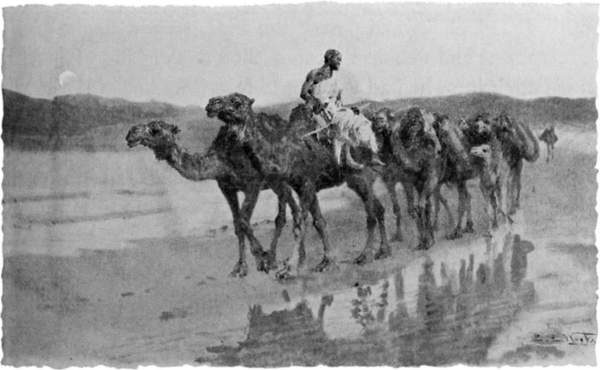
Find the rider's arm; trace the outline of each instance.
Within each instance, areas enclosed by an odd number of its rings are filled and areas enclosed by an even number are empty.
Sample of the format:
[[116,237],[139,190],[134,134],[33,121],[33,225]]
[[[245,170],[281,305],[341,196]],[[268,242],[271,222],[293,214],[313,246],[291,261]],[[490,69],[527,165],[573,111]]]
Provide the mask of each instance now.
[[311,72],[309,72],[303,85],[302,86],[301,90],[300,97],[308,103],[313,103],[314,98],[312,94],[313,92],[313,88],[315,84],[314,73],[312,70]]

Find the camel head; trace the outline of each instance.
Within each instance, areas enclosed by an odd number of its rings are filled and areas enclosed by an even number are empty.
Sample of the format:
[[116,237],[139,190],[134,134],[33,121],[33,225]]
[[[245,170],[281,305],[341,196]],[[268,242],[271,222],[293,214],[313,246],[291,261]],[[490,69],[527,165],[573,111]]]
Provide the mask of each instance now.
[[481,145],[472,147],[470,153],[474,157],[482,159],[485,163],[490,163],[492,158],[492,149],[490,145],[488,144],[483,144]]
[[497,135],[499,136],[516,135],[513,121],[509,115],[505,112],[503,112],[492,120],[492,126]]
[[395,118],[392,112],[389,108],[381,108],[372,115],[371,119],[374,131],[390,130],[393,122]]
[[491,122],[487,113],[480,113],[466,120],[462,125],[462,130],[465,135],[472,144],[473,145],[478,145],[489,142],[492,138],[493,134],[493,126]]
[[155,154],[158,159],[164,159],[164,157],[171,148],[176,145],[176,134],[180,131],[178,127],[160,120],[155,120],[145,124],[141,124],[131,127],[126,137],[127,145],[132,148],[138,145],[142,145],[154,150]]
[[205,109],[208,117],[212,118],[216,117],[228,125],[243,125],[252,114],[252,105],[255,100],[240,93],[233,93],[228,95],[219,97],[214,97],[210,99]]

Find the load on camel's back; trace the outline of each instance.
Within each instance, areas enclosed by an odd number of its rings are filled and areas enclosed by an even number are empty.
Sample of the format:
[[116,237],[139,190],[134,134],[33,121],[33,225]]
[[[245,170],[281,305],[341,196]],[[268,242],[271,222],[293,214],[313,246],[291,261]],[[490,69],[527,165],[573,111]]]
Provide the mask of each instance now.
[[346,159],[348,166],[357,169],[362,169],[364,165],[357,163],[352,157],[350,153],[350,147],[367,147],[376,156],[378,149],[377,140],[372,128],[370,121],[356,109],[347,108],[343,107],[336,110],[331,119],[331,127],[334,132],[333,142],[335,158],[337,163],[341,165],[341,155],[342,149],[346,144],[345,151]]

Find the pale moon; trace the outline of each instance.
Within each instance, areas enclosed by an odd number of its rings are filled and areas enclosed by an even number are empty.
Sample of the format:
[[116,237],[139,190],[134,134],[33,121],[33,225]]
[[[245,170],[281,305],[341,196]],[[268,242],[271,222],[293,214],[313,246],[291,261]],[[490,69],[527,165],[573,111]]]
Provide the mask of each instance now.
[[70,83],[75,79],[77,78],[77,75],[73,72],[68,70],[61,73],[58,78],[59,85],[62,87]]

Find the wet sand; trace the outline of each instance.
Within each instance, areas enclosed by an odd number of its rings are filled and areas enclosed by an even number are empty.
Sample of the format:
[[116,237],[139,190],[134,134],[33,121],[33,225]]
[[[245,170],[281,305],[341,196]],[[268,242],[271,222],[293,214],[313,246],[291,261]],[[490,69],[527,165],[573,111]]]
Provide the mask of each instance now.
[[[472,186],[477,233],[456,241],[443,240],[443,231],[437,232],[437,244],[428,252],[414,252],[414,224],[406,217],[404,242],[392,244],[394,257],[359,268],[346,263],[359,254],[365,239],[363,208],[356,198],[345,195],[345,207],[328,211],[325,215],[340,265],[340,271],[320,274],[305,272],[300,279],[284,283],[277,282],[273,276],[257,272],[248,252],[250,272],[244,280],[227,277],[237,259],[237,242],[231,227],[214,226],[212,231],[193,229],[140,237],[141,230],[131,230],[131,244],[124,248],[94,250],[95,236],[91,235],[80,253],[64,255],[53,253],[25,254],[14,250],[4,258],[3,336],[4,365],[89,366],[103,364],[116,366],[196,364],[200,362],[273,366],[316,362],[385,364],[458,363],[531,365],[552,364],[596,364],[593,344],[570,344],[579,332],[597,332],[595,318],[596,289],[594,233],[595,223],[595,154],[587,149],[569,149],[558,142],[555,160],[547,165],[543,154],[536,164],[525,164],[521,197],[523,211],[512,230],[501,230],[492,244],[480,236],[484,227],[480,195],[475,182]],[[308,242],[308,267],[318,263],[320,242],[312,230]],[[294,242],[288,225],[280,242],[279,258],[290,256]],[[513,264],[515,235],[534,246]],[[266,247],[274,226],[259,219],[255,231]],[[393,220],[389,199],[384,195],[388,229],[391,236]],[[454,208],[456,195],[450,190],[445,190]],[[310,338],[313,344],[304,346],[298,338]],[[424,337],[438,344],[436,348],[426,345]],[[470,255],[473,259],[472,275],[468,275]],[[268,324],[273,317],[278,317],[278,326]],[[465,260],[465,273],[461,276],[461,260]],[[448,226],[442,213],[442,230]],[[447,273],[440,271],[443,262]]]

